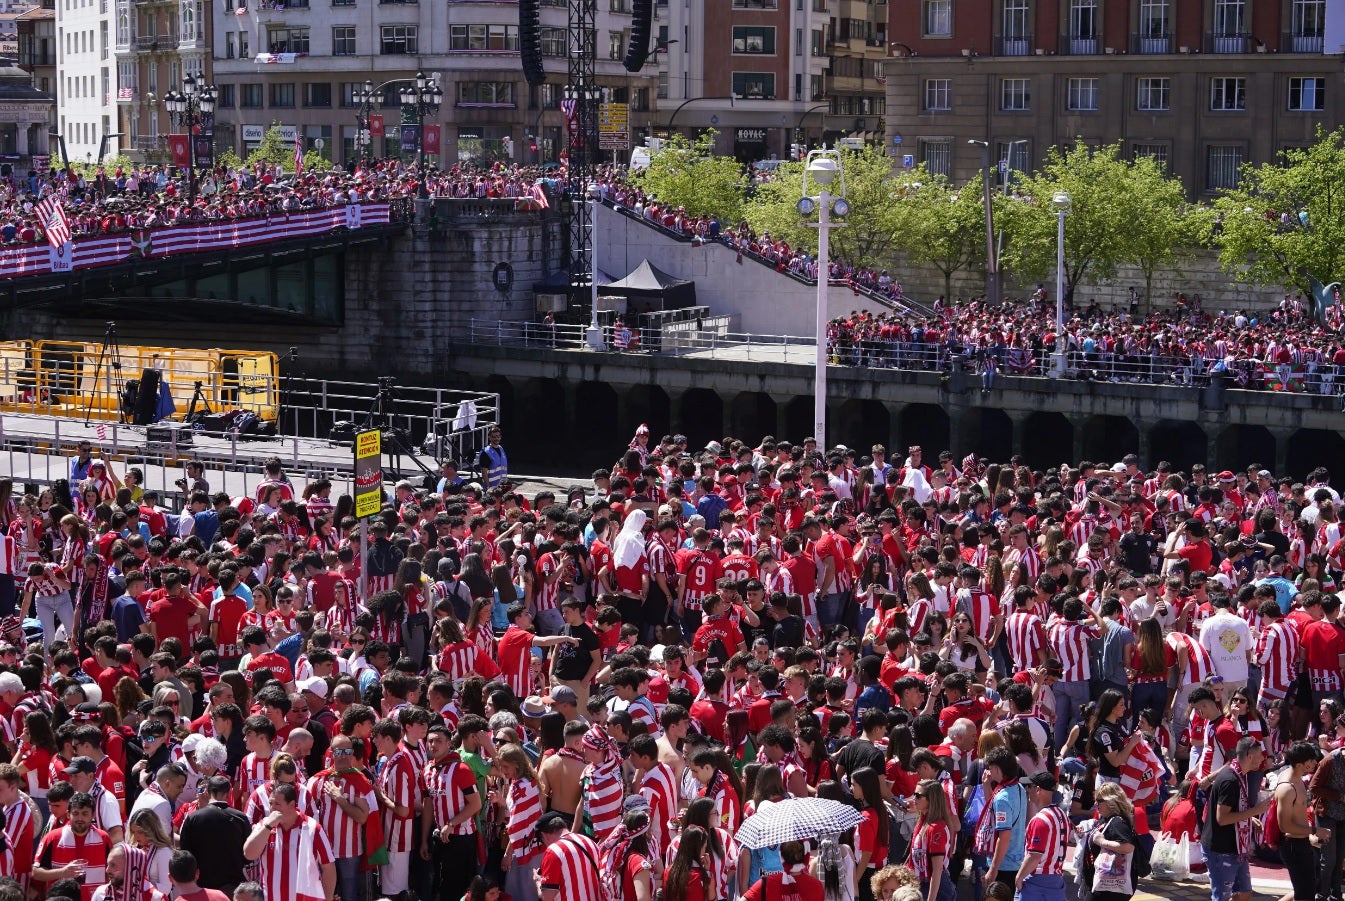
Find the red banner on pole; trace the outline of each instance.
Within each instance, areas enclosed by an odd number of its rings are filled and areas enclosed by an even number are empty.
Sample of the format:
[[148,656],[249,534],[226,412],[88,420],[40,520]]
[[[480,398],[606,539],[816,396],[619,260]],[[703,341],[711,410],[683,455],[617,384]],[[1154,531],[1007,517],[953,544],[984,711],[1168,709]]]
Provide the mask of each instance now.
[[190,163],[190,136],[185,134],[168,135],[168,139],[173,165],[179,167],[188,167]]
[[371,114],[369,117],[369,128],[370,136],[374,138],[380,138],[384,137],[384,116],[381,114]]
[[441,126],[437,124],[426,124],[424,128],[423,151],[427,154],[437,155],[441,153]]

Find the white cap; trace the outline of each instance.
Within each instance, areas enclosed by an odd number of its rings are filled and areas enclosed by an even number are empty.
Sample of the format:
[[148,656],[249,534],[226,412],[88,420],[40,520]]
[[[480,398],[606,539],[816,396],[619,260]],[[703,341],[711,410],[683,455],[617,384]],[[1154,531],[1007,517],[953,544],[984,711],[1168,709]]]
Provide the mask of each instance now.
[[314,694],[320,698],[326,698],[328,694],[328,684],[324,678],[315,676],[299,682],[298,687],[301,692],[309,692]]
[[185,738],[182,744],[182,749],[184,753],[188,754],[192,753],[200,742],[204,740],[204,736],[198,733],[192,733]]

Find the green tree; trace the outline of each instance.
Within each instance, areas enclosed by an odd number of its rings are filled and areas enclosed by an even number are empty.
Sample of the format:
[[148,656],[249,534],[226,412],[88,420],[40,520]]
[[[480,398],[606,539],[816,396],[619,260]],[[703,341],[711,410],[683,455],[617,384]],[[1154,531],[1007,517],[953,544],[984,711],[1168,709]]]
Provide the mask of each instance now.
[[932,266],[944,274],[944,298],[950,298],[952,293],[952,276],[962,270],[985,262],[984,210],[981,177],[979,173],[959,188],[942,175],[931,174],[922,165],[904,177],[899,176],[895,191],[903,213],[898,241],[906,257],[914,264]]
[[253,166],[260,162],[270,166],[281,165],[285,171],[294,172],[294,142],[285,140],[278,124],[273,123],[267,130],[257,148],[247,156],[246,165]]
[[662,203],[685,207],[688,214],[694,216],[717,216],[721,222],[736,223],[741,216],[745,185],[745,178],[737,161],[730,157],[715,155],[713,150],[716,131],[707,130],[691,141],[679,135],[665,140],[660,150],[651,157],[649,166],[637,173],[636,178],[645,191],[657,197]]
[[1003,262],[1023,281],[1045,280],[1056,268],[1057,214],[1053,207],[1053,195],[1064,191],[1072,200],[1065,226],[1064,278],[1067,292],[1085,281],[1096,283],[1113,277],[1121,263],[1134,263],[1146,269],[1146,278],[1151,281],[1154,270],[1171,262],[1189,238],[1182,220],[1186,205],[1180,181],[1166,175],[1160,166],[1146,160],[1131,162],[1122,159],[1120,143],[1096,148],[1080,142],[1064,152],[1052,148],[1040,170],[1020,177],[1020,196],[1001,202],[999,216],[1008,239]]
[[[867,147],[861,150],[843,150],[841,154],[846,200],[851,208],[843,226],[830,231],[831,255],[852,264],[882,268],[891,264],[895,252],[903,247],[907,209],[898,202],[902,188],[917,181],[918,173],[904,173],[894,177],[891,160],[879,148]],[[795,162],[781,165],[772,179],[757,186],[754,197],[745,206],[743,216],[756,232],[784,238],[792,246],[815,251],[817,247],[817,229],[808,225],[796,209],[802,194],[803,164]],[[816,194],[817,186],[809,180],[809,194]],[[838,181],[831,186],[832,193],[840,193]],[[815,213],[809,221],[817,221]]]
[[1223,193],[1213,204],[1220,220],[1216,238],[1222,268],[1241,280],[1263,285],[1291,286],[1310,295],[1310,277],[1328,283],[1345,277],[1345,129],[1326,133],[1319,124],[1316,143],[1309,148],[1284,150],[1276,162],[1244,167],[1238,187]]

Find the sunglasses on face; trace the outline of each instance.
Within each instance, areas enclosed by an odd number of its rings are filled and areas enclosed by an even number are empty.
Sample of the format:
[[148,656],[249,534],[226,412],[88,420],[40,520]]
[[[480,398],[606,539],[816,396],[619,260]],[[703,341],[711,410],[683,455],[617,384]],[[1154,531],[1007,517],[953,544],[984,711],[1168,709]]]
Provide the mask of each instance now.
[[353,749],[339,749],[332,752],[334,757],[339,756],[353,756]]

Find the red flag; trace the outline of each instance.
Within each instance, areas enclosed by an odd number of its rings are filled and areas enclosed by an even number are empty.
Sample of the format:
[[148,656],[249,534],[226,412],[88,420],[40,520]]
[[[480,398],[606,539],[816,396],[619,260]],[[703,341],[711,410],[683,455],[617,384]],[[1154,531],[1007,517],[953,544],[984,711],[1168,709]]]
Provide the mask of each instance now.
[[381,114],[371,114],[369,117],[369,130],[371,138],[381,138],[385,136],[384,121],[384,116]]
[[549,202],[546,194],[540,182],[535,182],[532,187],[531,192],[532,198],[538,203],[540,207],[544,209],[549,207]]
[[302,175],[303,171],[303,150],[302,139],[296,129],[296,140],[294,156],[295,169],[296,175]]
[[168,138],[173,165],[184,169],[190,165],[190,136],[186,134],[171,134]]
[[432,154],[437,155],[441,153],[441,126],[437,124],[426,124],[424,127],[423,153],[428,154]]
[[1135,806],[1143,806],[1153,799],[1157,793],[1159,779],[1164,770],[1161,762],[1147,740],[1141,740],[1120,768],[1121,785],[1127,796]]

